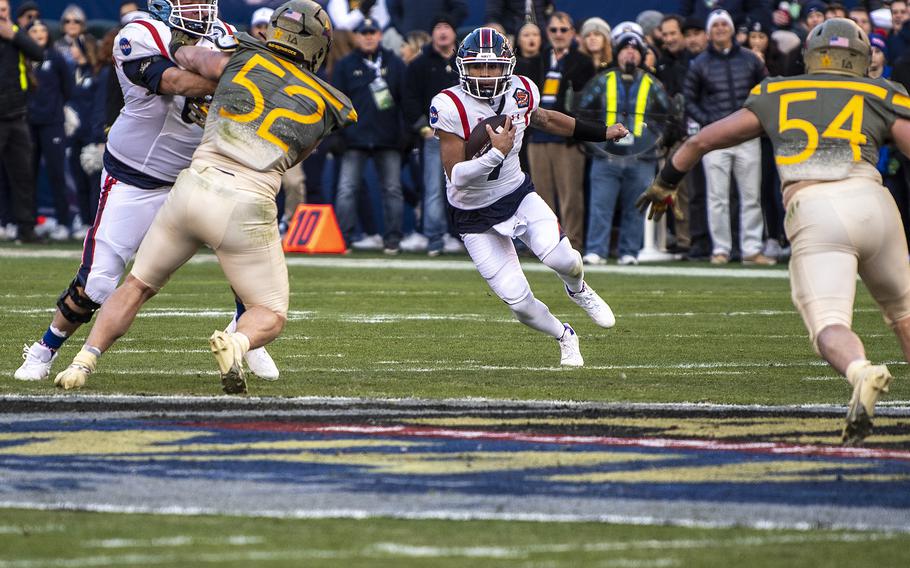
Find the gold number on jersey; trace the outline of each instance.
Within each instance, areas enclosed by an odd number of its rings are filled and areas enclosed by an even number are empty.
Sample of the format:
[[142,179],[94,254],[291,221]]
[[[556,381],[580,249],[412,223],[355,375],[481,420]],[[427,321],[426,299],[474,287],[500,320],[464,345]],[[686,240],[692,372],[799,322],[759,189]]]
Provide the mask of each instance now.
[[[286,152],[289,148],[288,144],[273,134],[271,128],[277,120],[284,118],[300,124],[313,124],[322,119],[325,109],[325,102],[317,93],[305,86],[297,84],[286,87],[281,91],[289,96],[302,95],[313,101],[318,109],[309,115],[303,115],[284,108],[277,108],[268,113],[256,132],[263,139],[279,147]],[[246,76],[258,66],[283,79],[287,73],[282,68],[257,53],[248,61],[231,81],[245,88],[253,97],[254,107],[250,112],[238,114],[231,113],[222,107],[219,112],[220,116],[242,123],[253,122],[261,116],[265,109],[264,99],[261,91],[255,83]]]
[[[814,154],[818,145],[819,135],[818,131],[812,123],[803,119],[789,118],[789,105],[792,103],[816,100],[817,91],[799,91],[781,95],[779,111],[779,134],[789,130],[798,130],[806,134],[807,140],[805,148],[797,154],[790,156],[776,156],[777,165],[791,165],[804,162]],[[847,140],[851,147],[854,161],[861,160],[860,144],[866,144],[867,138],[861,132],[863,120],[864,100],[863,95],[854,95],[821,134],[822,138],[831,138]],[[850,119],[850,128],[845,130],[844,126]]]

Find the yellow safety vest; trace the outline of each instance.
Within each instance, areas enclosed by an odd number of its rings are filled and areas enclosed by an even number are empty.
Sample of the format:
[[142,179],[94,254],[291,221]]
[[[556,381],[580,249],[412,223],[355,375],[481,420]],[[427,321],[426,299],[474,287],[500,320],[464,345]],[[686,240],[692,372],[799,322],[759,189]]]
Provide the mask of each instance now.
[[[645,124],[644,117],[646,110],[648,98],[653,80],[650,74],[645,73],[641,78],[636,98],[632,132],[634,136],[641,136]],[[618,82],[617,78],[619,71],[613,71],[608,74],[606,80],[606,88],[605,92],[606,100],[606,126],[614,125],[617,121]]]
[[[20,51],[19,56],[19,70],[20,86],[23,92],[28,90],[28,83],[26,61],[24,54]],[[14,33],[18,33],[19,28],[16,24],[12,26]]]

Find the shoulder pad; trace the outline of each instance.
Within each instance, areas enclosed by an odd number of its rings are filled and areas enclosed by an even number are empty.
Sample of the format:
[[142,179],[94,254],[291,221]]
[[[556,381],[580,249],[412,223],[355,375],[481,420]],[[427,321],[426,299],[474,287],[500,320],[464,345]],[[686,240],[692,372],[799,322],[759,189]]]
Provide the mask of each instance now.
[[122,62],[157,55],[169,58],[167,46],[171,36],[169,28],[161,22],[145,19],[140,19],[129,23],[120,31],[115,39],[113,54],[115,59]]

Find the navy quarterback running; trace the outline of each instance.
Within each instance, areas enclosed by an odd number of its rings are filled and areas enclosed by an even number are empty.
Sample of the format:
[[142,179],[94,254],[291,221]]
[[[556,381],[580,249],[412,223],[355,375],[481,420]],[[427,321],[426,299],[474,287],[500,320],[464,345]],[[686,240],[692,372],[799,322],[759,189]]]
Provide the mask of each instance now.
[[[616,323],[611,309],[585,281],[581,254],[571,247],[553,212],[535,192],[529,176],[520,170],[519,155],[525,130],[531,126],[562,136],[571,136],[579,140],[600,142],[624,137],[629,132],[620,124],[609,126],[577,120],[562,113],[539,108],[539,88],[526,77],[513,75],[516,59],[507,38],[491,28],[479,28],[470,33],[461,44],[455,58],[461,83],[436,95],[431,103],[430,120],[440,140],[441,155],[446,174],[450,217],[477,269],[498,297],[506,303],[520,322],[558,340],[561,350],[561,365],[582,366],[583,360],[574,328],[554,317],[546,305],[535,297],[521,268],[512,238],[521,239],[537,257],[560,277],[570,298],[585,310],[599,326],[609,328]],[[466,155],[466,150],[481,132],[471,133],[478,126],[486,131],[490,142],[476,155]],[[504,117],[503,125],[496,130],[484,121],[497,116]]]
[[[13,374],[17,380],[41,380],[46,378],[62,344],[83,324],[90,322],[94,314],[114,291],[124,272],[125,266],[135,254],[155,215],[164,202],[180,171],[189,166],[192,155],[202,138],[203,129],[194,121],[198,98],[212,94],[217,83],[176,66],[167,48],[174,35],[186,37],[193,44],[213,50],[235,33],[233,28],[219,19],[217,0],[148,0],[148,12],[127,24],[116,37],[113,54],[117,76],[124,96],[124,107],[110,131],[105,151],[101,193],[96,218],[85,239],[81,265],[74,279],[56,301],[57,310],[43,337],[25,350],[23,363]],[[246,361],[256,375],[265,379],[278,379],[279,371],[268,354],[262,349],[249,352]],[[243,312],[243,303],[238,299],[238,314]],[[236,316],[228,327],[236,327]]]

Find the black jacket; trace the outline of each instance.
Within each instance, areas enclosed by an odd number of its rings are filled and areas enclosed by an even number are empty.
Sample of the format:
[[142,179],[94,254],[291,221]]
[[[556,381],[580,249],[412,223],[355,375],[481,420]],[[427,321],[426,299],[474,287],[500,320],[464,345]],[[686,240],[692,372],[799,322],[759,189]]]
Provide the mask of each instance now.
[[427,44],[422,48],[422,53],[408,65],[405,75],[405,93],[403,99],[404,120],[407,127],[414,131],[429,125],[429,108],[433,97],[444,89],[457,85],[459,81],[459,76],[455,63],[455,54],[447,60],[435,50],[431,44]]
[[[497,22],[503,25],[508,34],[515,36],[525,22],[525,0],[487,0],[484,22]],[[554,11],[554,4],[552,0],[532,0],[533,10],[532,19],[542,30],[546,29],[549,15]]]
[[32,40],[24,30],[18,30],[11,40],[0,39],[0,119],[7,119],[22,116],[26,113],[28,93],[28,86],[25,71],[28,65],[20,57],[39,61],[43,59],[43,50]]
[[672,97],[679,93],[683,92],[685,80],[688,73],[691,56],[687,50],[684,49],[675,55],[665,49],[657,63],[656,75],[663,85],[668,95]]
[[70,68],[60,53],[56,50],[50,47],[45,50],[43,60],[32,62],[34,75],[37,82],[37,88],[29,92],[28,107],[28,115],[29,123],[36,125],[61,124],[65,121],[63,108],[72,95],[74,87],[74,79]]
[[357,49],[337,63],[333,71],[333,79],[332,84],[350,98],[358,115],[357,123],[343,130],[342,134],[348,147],[360,149],[398,149],[401,145],[402,123],[402,101],[405,66],[402,60],[389,50],[380,47],[378,53],[382,56],[381,72],[394,101],[394,106],[385,110],[378,109],[370,84],[376,79],[376,72],[366,64],[364,54]]
[[756,55],[734,43],[731,49],[725,54],[717,51],[712,44],[692,61],[685,83],[684,90],[687,115],[703,127],[738,111],[747,98],[751,89],[767,76],[764,64]]

